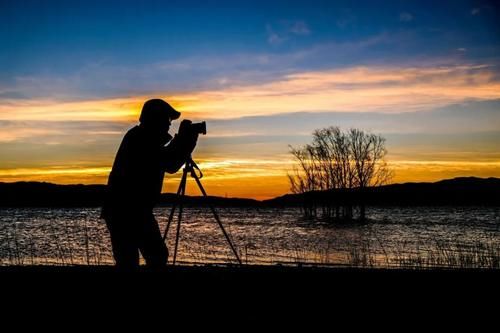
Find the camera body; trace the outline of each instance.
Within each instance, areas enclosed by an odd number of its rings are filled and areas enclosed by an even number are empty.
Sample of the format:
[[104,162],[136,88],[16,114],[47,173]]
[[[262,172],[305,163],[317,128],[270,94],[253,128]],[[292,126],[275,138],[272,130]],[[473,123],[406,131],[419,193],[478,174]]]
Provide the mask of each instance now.
[[204,120],[203,122],[197,123],[192,123],[190,124],[191,128],[191,130],[195,133],[206,135],[207,131],[206,130],[206,123]]
[[184,136],[186,135],[188,136],[201,134],[206,135],[207,131],[206,130],[206,123],[205,121],[198,123],[194,123],[190,120],[184,119],[181,123],[179,129],[179,134]]

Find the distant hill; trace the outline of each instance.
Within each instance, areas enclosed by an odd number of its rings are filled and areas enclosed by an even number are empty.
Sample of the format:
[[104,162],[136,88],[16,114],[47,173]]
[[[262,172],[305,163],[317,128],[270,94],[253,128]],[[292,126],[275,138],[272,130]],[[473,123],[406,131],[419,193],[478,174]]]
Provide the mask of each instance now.
[[[395,206],[438,205],[479,205],[500,206],[500,178],[492,178],[462,177],[430,183],[414,183],[394,184],[366,189],[363,195],[364,200],[367,205]],[[101,205],[104,197],[105,185],[62,185],[40,182],[26,182],[0,183],[0,207],[97,207]],[[333,190],[303,194],[289,194],[268,200],[260,201],[250,199],[217,197],[213,196],[206,198],[194,196],[185,196],[185,202],[186,206],[196,206],[210,204],[225,207],[271,207],[300,206],[304,199],[304,195],[313,200],[344,200],[349,196],[357,200],[357,194],[352,191],[348,193],[344,191]],[[163,193],[159,205],[170,205],[175,199],[175,194],[169,193]]]
[[[367,205],[388,206],[419,206],[428,205],[432,206],[441,205],[477,205],[500,206],[500,178],[494,178],[459,177],[460,178],[449,179],[431,183],[414,183],[394,184],[377,187],[366,188],[362,194],[363,200]],[[336,200],[341,201],[350,196],[354,201],[359,200],[359,194],[355,191],[330,190],[332,191],[320,191],[312,193],[300,194],[289,194],[269,200],[263,201],[263,204],[273,206],[292,206],[299,205],[305,200],[304,196],[313,201],[328,200]]]
[[[0,182],[0,207],[97,207],[101,206],[103,201],[106,185],[60,185],[43,182],[26,182],[4,183]],[[260,205],[260,202],[252,199],[234,198],[226,198],[211,196],[205,198],[194,196],[185,196],[184,202],[186,206],[211,204],[219,206],[238,206],[240,207]],[[161,205],[169,205],[175,202],[176,195],[171,193],[163,193],[159,203]]]

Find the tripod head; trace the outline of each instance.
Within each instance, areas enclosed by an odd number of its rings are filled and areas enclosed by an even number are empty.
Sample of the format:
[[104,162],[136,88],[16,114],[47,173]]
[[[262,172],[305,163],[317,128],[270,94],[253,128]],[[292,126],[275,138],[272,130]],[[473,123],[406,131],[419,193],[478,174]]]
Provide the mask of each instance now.
[[196,177],[199,179],[203,178],[203,174],[201,170],[198,165],[194,161],[191,156],[186,160],[186,162],[184,168],[185,171],[186,169],[190,172],[192,177],[195,178],[195,174],[194,176],[193,173],[197,172],[194,170],[198,170],[199,173]]

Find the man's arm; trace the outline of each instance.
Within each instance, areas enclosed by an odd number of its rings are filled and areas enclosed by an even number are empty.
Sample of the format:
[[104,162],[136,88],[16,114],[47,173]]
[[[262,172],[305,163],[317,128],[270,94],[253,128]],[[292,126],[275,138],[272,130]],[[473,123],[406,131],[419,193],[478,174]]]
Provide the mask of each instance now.
[[171,142],[167,146],[162,148],[161,155],[162,166],[166,172],[170,173],[174,173],[178,171],[190,156],[196,145],[197,137],[199,135],[192,135],[190,136],[177,134]]

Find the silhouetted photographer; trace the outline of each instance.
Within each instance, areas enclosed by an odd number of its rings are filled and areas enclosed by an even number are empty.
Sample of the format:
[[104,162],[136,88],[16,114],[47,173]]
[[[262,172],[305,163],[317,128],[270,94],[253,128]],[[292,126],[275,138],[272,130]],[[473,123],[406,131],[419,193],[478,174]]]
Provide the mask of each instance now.
[[205,123],[192,124],[188,119],[181,122],[178,133],[173,138],[168,132],[172,121],[180,117],[180,113],[163,100],[159,99],[151,99],[144,104],[140,117],[140,124],[129,130],[124,137],[117,153],[108,181],[106,200],[102,208],[101,217],[105,220],[110,233],[114,258],[118,267],[126,269],[136,269],[139,265],[139,250],[145,260],[147,266],[155,268],[165,266],[168,258],[168,250],[161,235],[158,224],[153,214],[153,209],[160,196],[165,172],[176,173],[190,158],[191,154],[195,147],[200,133],[206,134]]

